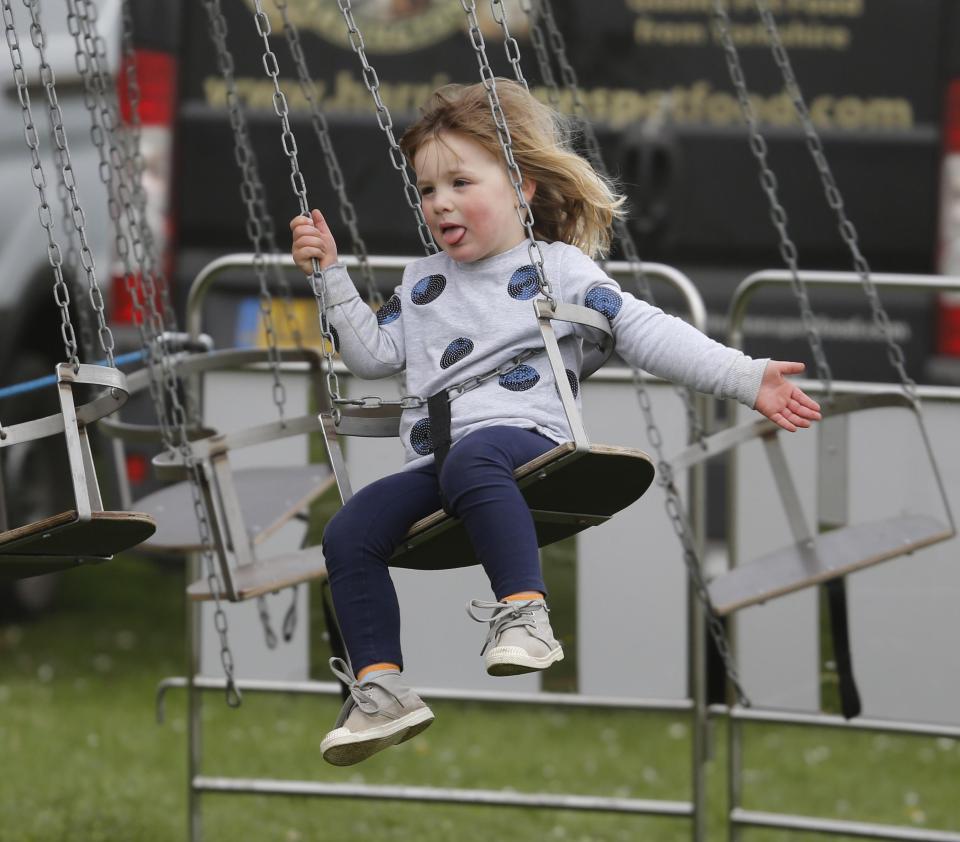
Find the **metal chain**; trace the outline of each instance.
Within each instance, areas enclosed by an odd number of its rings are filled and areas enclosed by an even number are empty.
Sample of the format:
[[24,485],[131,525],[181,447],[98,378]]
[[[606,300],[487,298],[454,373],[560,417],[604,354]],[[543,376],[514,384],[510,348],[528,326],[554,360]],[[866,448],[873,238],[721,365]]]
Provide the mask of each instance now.
[[[59,178],[57,185],[58,197],[60,201],[62,221],[66,246],[63,263],[67,270],[66,277],[73,297],[78,300],[82,300],[84,293],[80,277],[82,270],[79,253],[76,230],[73,222],[69,192],[63,178]],[[87,360],[92,360],[94,352],[94,339],[90,310],[86,307],[79,305],[76,309],[79,321],[79,349]],[[55,160],[58,172],[63,172],[64,160],[60,150],[56,149]],[[54,129],[50,120],[50,143],[55,146],[53,137]]]
[[376,71],[367,58],[363,36],[354,18],[350,0],[336,0],[347,26],[349,42],[362,64],[362,80],[373,98],[376,106],[376,118],[379,126],[388,139],[390,162],[400,175],[403,181],[405,198],[417,221],[418,234],[427,255],[435,253],[439,250],[434,242],[423,212],[419,192],[409,176],[406,160],[395,137],[392,118],[389,110],[381,98],[379,78]]
[[55,75],[46,57],[46,38],[40,19],[39,0],[22,0],[31,17],[30,30],[31,40],[39,56],[40,78],[45,89],[53,136],[61,166],[61,178],[69,197],[71,208],[71,220],[75,229],[80,248],[80,261],[87,283],[89,300],[97,319],[99,343],[109,365],[114,366],[114,338],[106,320],[104,299],[96,278],[95,261],[87,239],[85,214],[80,204],[76,175],[72,165],[66,132],[63,123],[63,115],[55,87]]
[[761,186],[769,202],[771,220],[778,233],[780,255],[790,272],[792,289],[799,305],[806,336],[827,401],[832,400],[833,390],[832,373],[823,348],[822,340],[810,302],[806,286],[799,273],[798,250],[788,231],[788,216],[779,199],[778,181],[768,162],[768,146],[760,130],[757,116],[749,94],[738,51],[731,32],[731,23],[725,5],[725,0],[714,0],[714,16],[724,52],[729,73],[735,89],[742,113],[748,127],[750,148],[759,166]]
[[256,167],[246,119],[236,86],[234,70],[235,65],[227,43],[227,24],[219,0],[202,0],[208,17],[210,35],[216,48],[218,66],[226,85],[226,101],[234,142],[234,156],[242,177],[240,193],[247,210],[246,232],[254,250],[253,264],[259,287],[259,308],[267,336],[269,358],[274,381],[273,398],[281,421],[283,421],[286,392],[280,376],[281,360],[272,315],[272,302],[266,274],[266,259],[264,253],[264,229],[258,200],[264,193],[259,177],[252,172]]
[[[272,299],[267,279],[264,245],[275,253],[277,249],[275,227],[268,211],[265,189],[260,176],[246,117],[241,104],[235,81],[235,64],[227,42],[227,23],[218,0],[203,0],[209,23],[209,32],[216,48],[218,65],[226,85],[228,110],[234,143],[234,156],[242,177],[241,196],[247,211],[246,231],[254,251],[253,264],[259,287],[259,307],[268,342],[268,353],[273,379],[273,398],[281,422],[284,422],[286,391],[280,375],[281,355],[273,322]],[[273,629],[266,596],[261,594],[257,599],[257,609],[268,648],[273,649],[277,644],[277,636]],[[287,321],[296,328],[290,301],[292,294],[282,271],[278,269],[275,276],[282,279],[287,303]]]
[[529,90],[529,85],[523,74],[521,63],[521,54],[519,44],[510,31],[506,12],[503,5],[502,0],[490,0],[492,17],[502,29],[504,36],[504,47],[506,56],[514,71],[515,78],[525,89]]
[[767,30],[774,59],[782,74],[786,89],[803,128],[807,145],[818,171],[829,207],[834,210],[839,224],[840,235],[851,253],[855,270],[859,276],[870,306],[874,323],[884,338],[887,349],[888,361],[898,374],[905,394],[915,403],[918,399],[915,381],[906,373],[904,352],[893,335],[889,317],[880,300],[878,292],[872,280],[870,266],[860,249],[856,228],[846,214],[844,202],[826,157],[822,143],[797,80],[774,18],[765,0],[756,0],[756,6]]
[[518,206],[518,216],[526,232],[528,243],[528,256],[536,272],[541,292],[554,309],[557,303],[545,273],[544,258],[534,232],[534,218],[533,213],[523,193],[523,178],[513,153],[512,140],[496,87],[495,75],[487,59],[484,40],[477,16],[475,0],[459,0],[467,17],[469,39],[476,55],[482,83],[486,91],[499,142],[505,159],[509,177],[517,198]]
[[[537,7],[535,11],[530,0],[521,0],[521,6],[528,17],[532,42],[544,82],[547,86],[553,107],[559,108],[560,93],[552,68],[543,33],[536,19],[537,12],[542,17],[548,29],[550,45],[560,68],[565,87],[570,94],[579,123],[588,161],[602,177],[609,178],[609,170],[606,166],[592,119],[581,92],[577,73],[568,59],[565,40],[557,25],[549,2],[535,0]],[[624,218],[616,217],[612,225],[615,238],[621,248],[641,297],[655,307],[656,299],[633,236]],[[691,389],[677,385],[675,391],[683,405],[688,426],[693,440],[702,443],[707,435],[695,406]]]
[[114,229],[114,243],[117,255],[123,264],[124,282],[133,306],[133,320],[139,332],[141,344],[147,351],[147,365],[151,375],[148,381],[151,396],[162,431],[167,421],[167,414],[160,392],[160,386],[156,373],[160,351],[154,339],[163,333],[162,320],[153,325],[141,299],[146,297],[145,289],[149,287],[151,276],[143,274],[142,283],[138,283],[138,274],[132,262],[130,245],[123,224],[123,210],[118,199],[113,165],[119,161],[119,153],[113,154],[107,151],[107,138],[99,118],[98,86],[94,78],[93,65],[84,47],[85,42],[78,7],[74,4],[68,6],[67,28],[75,39],[75,61],[83,86],[84,102],[89,114],[91,128],[90,135],[100,159],[99,176],[106,189],[108,213]]
[[[643,372],[631,366],[636,394],[645,421],[647,437],[655,452],[658,483],[665,491],[665,507],[672,526],[680,542],[689,578],[704,611],[708,630],[721,657],[727,676],[740,704],[748,707],[750,703],[742,686],[738,670],[724,626],[714,610],[708,593],[702,564],[671,465],[664,452],[662,434],[656,421]],[[520,0],[530,22],[531,38],[543,79],[549,90],[552,103],[558,108],[560,97],[543,33],[535,17],[537,11],[548,28],[550,47],[559,65],[566,89],[570,93],[586,146],[587,157],[594,169],[604,177],[608,174],[597,136],[580,90],[577,75],[567,56],[565,40],[555,21],[549,2],[537,2],[536,12],[530,0]],[[614,224],[614,233],[629,263],[634,278],[648,302],[655,305],[652,288],[639,256],[635,242],[624,220],[618,218]],[[702,444],[705,439],[705,431],[689,390],[678,386],[676,392],[683,402],[691,436]]]
[[[212,552],[213,541],[210,521],[200,489],[202,467],[190,448],[187,413],[180,398],[179,382],[172,360],[162,340],[164,322],[157,308],[157,297],[151,273],[144,271],[136,274],[130,259],[130,243],[124,231],[118,195],[123,198],[127,221],[134,239],[134,254],[142,267],[146,258],[136,216],[125,193],[113,178],[127,172],[123,158],[113,138],[118,123],[108,105],[109,90],[89,28],[89,17],[77,5],[77,0],[68,0],[68,28],[77,45],[77,66],[84,83],[84,97],[92,122],[91,134],[101,154],[100,176],[108,187],[110,215],[117,233],[116,242],[125,270],[125,282],[133,300],[134,316],[147,357],[151,391],[164,444],[169,450],[178,452],[187,471],[207,582],[215,603],[214,624],[220,639],[220,656],[226,680],[226,701],[232,707],[240,706],[242,698],[234,678],[235,664],[228,640],[228,623],[220,597],[222,586]],[[111,137],[110,153],[105,155],[105,133]],[[160,393],[161,383],[168,407]]]
[[[288,101],[279,84],[279,64],[269,42],[271,27],[269,19],[262,9],[260,0],[255,0],[254,22],[263,42],[264,50],[262,58],[265,71],[273,83],[274,93],[272,98],[274,110],[282,123],[281,144],[289,163],[291,185],[299,204],[300,213],[307,219],[311,218],[304,177],[299,165],[297,144],[290,125]],[[335,422],[339,421],[340,413],[336,403],[340,396],[339,382],[333,363],[335,340],[327,318],[326,285],[318,261],[314,258],[310,284],[318,305],[319,326],[322,338],[321,350],[324,361],[326,386],[334,404],[332,412]],[[204,0],[205,4],[220,11],[219,0]]]
[[324,157],[330,183],[338,198],[340,218],[349,231],[353,253],[358,262],[367,293],[368,302],[376,311],[384,302],[376,282],[375,275],[370,263],[368,250],[359,228],[357,212],[346,190],[345,178],[334,148],[326,116],[320,108],[317,90],[308,68],[297,26],[289,16],[288,3],[284,0],[272,0],[281,14],[283,22],[283,32],[292,58],[296,67],[301,91],[310,108],[312,125]]
[[29,90],[10,0],[2,0],[3,17],[8,48],[24,126],[24,135],[32,160],[32,181],[39,194],[39,220],[47,235],[47,257],[54,274],[54,297],[61,314],[61,336],[63,340],[66,359],[76,368],[79,364],[76,336],[69,312],[70,300],[69,290],[63,276],[61,251],[53,235],[53,215],[46,196],[47,181],[43,169],[39,151],[39,138],[33,118]]

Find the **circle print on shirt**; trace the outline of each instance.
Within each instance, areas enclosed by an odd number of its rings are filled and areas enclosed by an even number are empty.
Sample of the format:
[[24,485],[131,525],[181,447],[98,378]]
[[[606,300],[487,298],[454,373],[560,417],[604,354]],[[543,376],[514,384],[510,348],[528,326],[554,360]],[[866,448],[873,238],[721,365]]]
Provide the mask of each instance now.
[[595,310],[606,316],[608,320],[612,321],[619,312],[622,305],[622,297],[615,291],[605,287],[597,286],[592,289],[586,294],[584,302],[587,307]]
[[395,294],[380,307],[376,314],[377,322],[382,326],[396,321],[401,316],[401,302],[399,296]]
[[448,368],[468,356],[474,349],[474,344],[470,339],[463,337],[459,337],[451,342],[447,347],[441,356],[440,365],[442,369]]
[[508,284],[508,294],[513,298],[519,300],[528,300],[536,296],[540,289],[536,268],[531,264],[517,269],[513,274]]
[[569,369],[565,369],[565,373],[574,398],[578,397],[579,387],[579,382],[574,372]]
[[441,274],[433,274],[425,277],[419,280],[414,286],[411,292],[411,299],[414,304],[421,305],[427,304],[435,300],[441,295],[445,288],[446,284],[446,278]]
[[539,373],[533,368],[527,365],[521,364],[509,372],[500,376],[498,381],[500,386],[509,390],[517,392],[521,391],[525,391],[535,386],[540,379]]
[[417,454],[424,456],[431,454],[433,451],[433,446],[430,422],[429,418],[423,418],[416,422],[412,427],[410,431],[410,442],[412,447]]

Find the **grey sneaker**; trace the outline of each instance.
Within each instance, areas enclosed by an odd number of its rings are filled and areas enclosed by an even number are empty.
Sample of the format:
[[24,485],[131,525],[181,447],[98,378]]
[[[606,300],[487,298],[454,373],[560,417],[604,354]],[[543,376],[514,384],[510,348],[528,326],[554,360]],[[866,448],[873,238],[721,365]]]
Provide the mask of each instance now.
[[321,741],[321,750],[324,760],[336,766],[345,766],[357,763],[384,749],[412,738],[428,727],[434,720],[433,712],[403,681],[399,672],[392,670],[376,671],[358,682],[347,663],[338,658],[331,658],[330,665],[332,673],[349,685],[350,696],[345,702],[332,730]]
[[[555,638],[548,617],[549,610],[543,599],[496,602],[472,600],[467,604],[467,612],[473,620],[489,623],[489,631],[481,652],[485,657],[486,670],[490,675],[501,676],[521,674],[545,669],[555,662],[563,659],[562,647]],[[487,610],[491,612],[489,617],[478,616],[473,609]]]

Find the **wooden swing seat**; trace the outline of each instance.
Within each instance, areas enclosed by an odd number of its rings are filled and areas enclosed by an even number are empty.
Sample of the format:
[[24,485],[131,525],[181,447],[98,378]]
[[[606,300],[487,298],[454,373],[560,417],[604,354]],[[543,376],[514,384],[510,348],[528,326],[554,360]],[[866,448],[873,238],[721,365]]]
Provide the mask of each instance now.
[[[236,595],[236,601],[241,601],[327,576],[321,548],[317,546],[274,556],[268,560],[239,566],[231,573]],[[187,597],[194,601],[205,601],[213,598],[207,578],[201,578],[187,587]],[[227,599],[226,593],[219,593],[221,599]]]
[[124,551],[150,537],[156,528],[156,522],[148,514],[136,512],[94,511],[90,520],[81,520],[74,509],[0,533],[0,577],[18,579],[108,560],[116,553]]
[[[253,545],[261,543],[303,511],[334,484],[333,475],[324,463],[301,466],[238,469],[233,472],[233,480],[246,527]],[[157,520],[157,532],[142,546],[142,550],[163,553],[184,553],[197,552],[203,549],[195,516],[191,491],[185,481],[161,489],[137,501],[137,506]]]
[[[572,441],[558,446],[516,469],[515,475],[535,523],[539,546],[545,546],[609,520],[611,516],[635,502],[651,485],[655,471],[649,455],[637,449],[603,445],[591,445],[588,451],[579,453]],[[474,553],[462,522],[440,510],[414,523],[401,546],[390,560],[391,566],[425,570],[457,568],[479,563]]]
[[855,571],[951,538],[954,532],[934,518],[926,515],[907,515],[878,521],[858,524],[819,534],[808,543],[786,546],[735,568],[711,582],[708,589],[716,613],[723,617],[744,608],[809,586],[823,583]]

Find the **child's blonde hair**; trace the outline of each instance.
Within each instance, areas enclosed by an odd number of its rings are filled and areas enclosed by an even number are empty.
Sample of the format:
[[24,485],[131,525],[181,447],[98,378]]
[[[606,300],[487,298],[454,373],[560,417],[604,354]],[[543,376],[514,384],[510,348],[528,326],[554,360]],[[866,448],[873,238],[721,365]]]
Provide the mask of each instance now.
[[[610,244],[610,230],[613,220],[623,215],[624,198],[583,159],[567,146],[568,131],[563,117],[536,99],[520,83],[498,77],[496,88],[511,137],[514,157],[522,175],[536,184],[535,195],[530,203],[536,236],[546,241],[561,241],[575,245],[592,257],[606,254]],[[399,143],[411,166],[418,150],[429,140],[436,140],[442,132],[456,132],[473,140],[499,159],[503,156],[485,88],[480,83],[467,86],[450,84],[435,91],[423,109],[421,116],[404,134]]]

